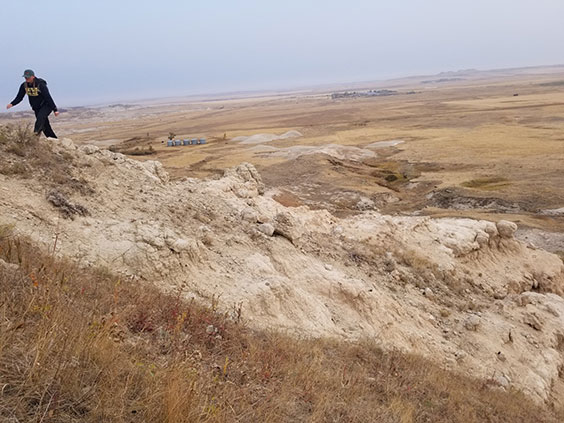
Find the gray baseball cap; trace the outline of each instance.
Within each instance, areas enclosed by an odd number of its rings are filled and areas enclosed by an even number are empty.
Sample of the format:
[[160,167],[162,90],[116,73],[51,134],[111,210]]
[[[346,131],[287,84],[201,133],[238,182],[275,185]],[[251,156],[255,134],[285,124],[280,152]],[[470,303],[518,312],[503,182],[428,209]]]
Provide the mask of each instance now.
[[26,69],[24,72],[23,76],[24,78],[28,78],[34,76],[35,76],[35,75],[34,71],[30,69]]

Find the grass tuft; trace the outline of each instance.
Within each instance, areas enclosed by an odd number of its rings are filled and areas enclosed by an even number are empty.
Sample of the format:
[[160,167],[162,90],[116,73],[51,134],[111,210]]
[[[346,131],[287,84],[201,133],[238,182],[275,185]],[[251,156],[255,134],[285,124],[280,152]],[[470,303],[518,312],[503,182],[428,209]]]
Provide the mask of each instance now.
[[465,187],[470,188],[490,191],[499,189],[510,185],[510,182],[506,178],[500,177],[486,177],[482,178],[478,178],[467,181],[460,184]]

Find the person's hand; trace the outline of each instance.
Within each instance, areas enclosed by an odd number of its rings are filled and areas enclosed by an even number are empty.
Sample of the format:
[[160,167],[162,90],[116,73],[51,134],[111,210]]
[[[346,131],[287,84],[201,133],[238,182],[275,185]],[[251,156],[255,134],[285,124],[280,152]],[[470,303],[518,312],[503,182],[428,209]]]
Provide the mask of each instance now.
[[6,107],[6,109],[9,109],[13,107],[13,105],[12,104],[8,104]]
[[55,117],[59,116],[60,111],[59,113],[59,111],[55,111],[54,114]]

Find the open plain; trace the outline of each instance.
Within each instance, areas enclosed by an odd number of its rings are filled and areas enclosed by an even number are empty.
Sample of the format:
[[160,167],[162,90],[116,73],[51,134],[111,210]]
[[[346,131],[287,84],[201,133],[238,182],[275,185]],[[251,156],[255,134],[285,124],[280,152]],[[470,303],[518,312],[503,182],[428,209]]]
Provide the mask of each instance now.
[[[91,108],[73,108],[55,121],[61,135],[71,137],[75,143],[89,143],[129,153],[153,147],[154,154],[135,158],[161,161],[173,178],[220,175],[224,169],[245,162],[251,162],[259,170],[271,195],[284,205],[326,209],[339,216],[354,214],[363,210],[376,209],[384,213],[467,217],[493,219],[506,218],[519,224],[518,237],[557,253],[564,252],[564,185],[561,180],[564,155],[564,66],[491,71],[463,71],[348,86],[333,86],[290,92],[253,93],[183,99],[169,99]],[[166,140],[171,131],[178,138],[207,137],[207,145],[166,147]],[[364,93],[376,89],[387,89],[395,95],[377,96],[348,95],[331,98],[334,93]],[[9,119],[5,115],[1,122],[20,119],[25,115],[20,113]],[[279,139],[270,135],[280,135],[293,130],[291,137]],[[243,138],[255,136],[246,143]]]

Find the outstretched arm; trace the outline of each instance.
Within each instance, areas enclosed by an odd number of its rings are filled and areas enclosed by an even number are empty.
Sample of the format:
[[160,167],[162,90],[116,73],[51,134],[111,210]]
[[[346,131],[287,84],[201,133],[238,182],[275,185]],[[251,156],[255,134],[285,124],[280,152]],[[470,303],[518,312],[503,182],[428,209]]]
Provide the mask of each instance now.
[[7,110],[8,109],[20,103],[25,95],[25,90],[23,82],[20,87],[17,95],[13,101],[7,106]]

